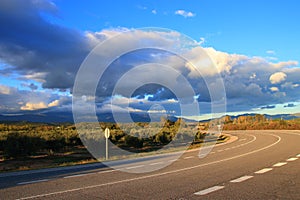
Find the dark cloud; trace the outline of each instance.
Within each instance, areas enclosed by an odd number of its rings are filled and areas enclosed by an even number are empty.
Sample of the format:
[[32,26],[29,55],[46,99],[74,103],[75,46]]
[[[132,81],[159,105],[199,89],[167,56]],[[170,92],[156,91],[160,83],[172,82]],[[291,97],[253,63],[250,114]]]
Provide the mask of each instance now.
[[27,87],[32,90],[37,90],[38,88],[38,86],[33,83],[27,84],[29,83],[23,83],[22,85],[23,87]]
[[81,63],[91,48],[86,37],[81,32],[54,24],[44,19],[41,14],[43,12],[52,15],[57,15],[58,11],[54,4],[50,2],[42,0],[32,1],[34,0],[4,0],[0,2],[0,22],[1,26],[0,37],[0,59],[12,67],[21,74],[25,75],[43,72],[46,74],[43,87],[48,88],[61,88],[63,89],[72,87],[72,83],[74,76]]
[[292,103],[288,103],[290,104],[284,105],[284,108],[289,108],[297,106],[296,105]]
[[273,105],[268,105],[261,107],[261,109],[273,109],[277,106]]

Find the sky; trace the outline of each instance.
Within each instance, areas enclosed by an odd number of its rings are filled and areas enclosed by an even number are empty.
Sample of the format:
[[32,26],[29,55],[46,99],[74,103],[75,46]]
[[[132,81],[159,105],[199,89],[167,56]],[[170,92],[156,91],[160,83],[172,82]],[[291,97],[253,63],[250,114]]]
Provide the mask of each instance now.
[[[300,4],[299,0],[275,1],[206,0],[124,1],[91,1],[45,0],[1,0],[0,5],[0,113],[5,114],[33,113],[64,111],[69,113],[72,109],[72,101],[75,79],[80,66],[92,50],[102,43],[121,33],[129,32],[118,39],[114,45],[110,46],[105,55],[108,59],[108,54],[142,41],[168,48],[176,43],[177,32],[194,41],[198,46],[189,47],[183,54],[193,63],[201,64],[203,53],[207,54],[217,69],[203,68],[201,76],[193,74],[193,70],[188,63],[165,52],[157,51],[140,51],[117,57],[108,70],[109,80],[104,78],[99,82],[95,97],[80,92],[80,101],[74,102],[81,106],[86,102],[96,102],[97,112],[109,112],[113,109],[119,112],[166,112],[181,115],[178,106],[186,96],[191,96],[199,103],[201,116],[205,116],[211,112],[211,92],[220,92],[220,87],[215,86],[221,76],[226,98],[226,110],[227,114],[258,113],[275,114],[300,112],[300,70],[299,66],[300,56],[299,38],[300,32]],[[191,84],[194,94],[185,93],[185,84],[178,76],[175,82],[177,92],[158,84],[150,84],[142,86],[135,91],[133,96],[121,91],[116,95],[112,95],[116,85],[125,72],[139,73],[131,69],[140,64],[152,63],[156,61],[171,66]],[[149,66],[147,73],[129,77],[126,83],[137,82],[137,77],[156,77],[156,83],[168,84],[164,80],[167,76],[158,76],[159,67]],[[142,30],[134,31],[144,27],[156,27],[170,29],[171,36],[156,31],[151,35]],[[174,37],[171,42],[168,37]],[[192,112],[187,114],[196,115]]]

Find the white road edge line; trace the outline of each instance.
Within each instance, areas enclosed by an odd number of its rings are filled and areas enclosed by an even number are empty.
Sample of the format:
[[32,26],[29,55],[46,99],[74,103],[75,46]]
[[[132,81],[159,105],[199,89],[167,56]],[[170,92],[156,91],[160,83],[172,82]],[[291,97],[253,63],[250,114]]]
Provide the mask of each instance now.
[[198,195],[205,195],[210,193],[224,188],[226,186],[214,186],[209,188],[208,188],[195,193],[193,194]]
[[272,170],[274,169],[272,168],[265,168],[260,170],[255,172],[255,174],[263,174]]
[[150,165],[159,165],[164,163],[162,162],[158,162],[149,164]]
[[84,176],[89,174],[77,174],[75,175],[71,175],[63,177],[64,178],[68,178],[79,177]]
[[196,157],[194,156],[187,156],[189,157],[184,157],[184,159],[188,159]]
[[[143,176],[129,179],[124,179],[122,180],[105,183],[87,186],[83,187],[79,187],[72,189],[46,193],[34,195],[32,196],[22,197],[18,199],[29,199],[45,197],[53,195],[64,194],[62,193],[73,192],[78,191],[86,189],[90,189],[104,186],[108,186],[110,185],[123,183],[127,182],[140,180],[171,174],[198,168],[201,167],[219,163],[226,161],[232,160],[238,158],[253,154],[272,147],[276,145],[281,141],[281,137],[277,135],[271,134],[267,134],[265,135],[270,135],[276,137],[278,140],[271,144],[261,148],[242,154],[227,158],[202,164],[184,168],[179,169],[160,173]],[[247,143],[250,143],[256,140],[256,138],[254,135],[250,135],[254,138],[252,140]]]
[[146,165],[139,165],[137,166],[127,167],[124,169],[133,169],[143,167]]
[[291,162],[289,161],[294,161],[298,159],[297,157],[293,157],[288,159],[285,161]]
[[287,164],[287,162],[281,162],[274,164],[273,167],[280,167]]
[[39,179],[41,180],[37,180],[24,182],[17,183],[18,185],[22,185],[36,183],[42,182],[49,181],[49,179]]
[[232,183],[237,183],[245,181],[251,178],[253,178],[253,176],[242,176],[242,177],[229,181]]
[[95,173],[99,174],[113,172],[118,170],[115,169],[111,169],[113,170],[108,170],[97,172]]

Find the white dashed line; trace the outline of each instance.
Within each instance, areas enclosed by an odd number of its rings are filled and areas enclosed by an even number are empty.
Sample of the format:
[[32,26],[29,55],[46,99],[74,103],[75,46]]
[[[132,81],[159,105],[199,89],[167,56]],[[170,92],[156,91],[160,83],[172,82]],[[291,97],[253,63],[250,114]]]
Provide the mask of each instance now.
[[164,163],[162,162],[158,162],[149,164],[150,165],[159,165]]
[[[26,196],[20,199],[29,199],[47,197],[54,195],[64,194],[70,192],[74,192],[83,190],[87,189],[98,188],[104,186],[114,185],[116,184],[127,183],[133,181],[142,180],[150,178],[158,177],[181,172],[193,169],[196,169],[205,166],[214,165],[212,164],[220,163],[238,158],[244,157],[270,148],[274,146],[280,142],[282,138],[278,136],[273,134],[267,134],[277,138],[277,140],[273,143],[267,146],[245,153],[237,155],[232,157],[226,158],[219,160],[201,164],[178,169],[160,173],[141,176],[133,178],[118,180],[120,181],[114,181],[101,184],[92,185],[83,187],[79,187],[71,189],[58,191],[54,192],[38,194],[33,196]],[[215,191],[224,188],[224,186],[215,186],[211,188],[210,189],[209,187],[210,191]],[[253,142],[256,140],[255,136],[251,135],[254,139],[248,142],[249,143]],[[199,192],[198,191],[198,196],[202,194],[204,190]],[[206,194],[208,194],[207,191]],[[207,188],[206,191],[208,190]]]
[[185,157],[184,159],[188,159],[196,157],[194,156],[187,156],[189,157]]
[[84,176],[89,174],[76,174],[78,175],[73,175],[62,177],[64,178],[68,178],[79,177]]
[[224,186],[213,186],[213,187],[202,190],[193,194],[197,195],[205,195],[210,193],[224,188]]
[[280,167],[287,164],[286,162],[279,162],[279,163],[272,165],[275,167]]
[[48,181],[50,179],[40,179],[42,180],[37,180],[33,181],[23,182],[17,183],[18,185],[22,185],[36,183]]
[[112,169],[114,170],[109,170],[97,172],[99,174],[113,172],[118,170]]
[[262,169],[258,171],[255,172],[255,174],[262,174],[270,171],[274,168],[266,168]]
[[143,167],[146,165],[137,165],[139,166],[135,166],[124,168],[127,169],[133,169]]
[[292,157],[294,158],[290,158],[285,161],[294,161],[298,159],[297,157]]
[[251,178],[253,178],[253,176],[245,176],[238,178],[230,181],[230,182],[235,183],[237,183],[245,181]]
[[224,150],[219,150],[216,152],[222,152]]

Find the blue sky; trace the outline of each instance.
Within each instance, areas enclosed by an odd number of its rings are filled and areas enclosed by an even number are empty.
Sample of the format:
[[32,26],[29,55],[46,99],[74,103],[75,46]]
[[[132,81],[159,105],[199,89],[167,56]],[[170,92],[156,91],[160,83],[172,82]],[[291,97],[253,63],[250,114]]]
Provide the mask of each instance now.
[[[1,101],[0,112],[7,113],[61,111],[70,111],[72,106],[72,90],[77,70],[84,59],[93,48],[98,44],[118,33],[143,27],[157,27],[168,28],[190,37],[198,43],[217,65],[224,82],[227,99],[227,110],[229,114],[239,114],[247,112],[267,113],[271,114],[299,112],[300,88],[300,70],[299,65],[300,57],[299,36],[300,2],[296,0],[278,1],[200,0],[130,1],[78,1],[74,2],[65,0],[3,0],[0,4],[0,97]],[[178,108],[175,96],[166,89],[152,86],[139,89],[139,100],[118,96],[115,107],[121,111],[128,110],[140,112],[145,111],[155,104],[161,104],[172,111],[172,102]],[[118,70],[112,71],[114,78],[123,71],[120,67],[125,66],[129,68],[136,63],[142,63],[147,61],[145,52],[140,52],[136,55],[120,58],[121,65],[114,64]],[[96,98],[100,108],[106,111],[107,105],[110,101],[108,93],[103,92]],[[199,102],[206,106],[208,97],[205,90],[198,89],[196,95],[200,96]],[[189,52],[188,56],[195,62],[199,61],[200,52],[195,48]],[[189,77],[195,88],[203,80]],[[135,33],[137,38],[141,40],[147,39],[143,32]],[[113,88],[108,81],[104,88]],[[161,40],[161,35],[155,35],[157,42]],[[130,107],[126,107],[125,101],[130,101]],[[129,44],[120,41],[120,46]],[[202,109],[206,115],[209,110]],[[153,54],[161,55],[157,51]],[[190,69],[185,68],[182,72]]]
[[[300,14],[299,10],[300,4],[298,0],[276,1],[261,1],[257,0],[249,1],[230,0],[226,1],[220,0],[191,0],[185,1],[181,0],[149,1],[115,1],[111,2],[107,1],[100,3],[94,0],[90,1],[79,1],[71,5],[69,1],[60,0],[54,2],[58,5],[60,19],[56,19],[57,22],[66,26],[82,30],[98,31],[107,28],[126,27],[130,28],[151,27],[166,27],[183,33],[197,40],[203,37],[206,41],[206,46],[212,46],[218,50],[233,53],[243,54],[251,56],[268,56],[267,51],[272,50],[276,52],[278,60],[287,60],[294,59],[299,60],[300,56],[298,37],[300,34],[299,22]],[[174,13],[179,10],[193,13],[193,17],[183,17]]]

